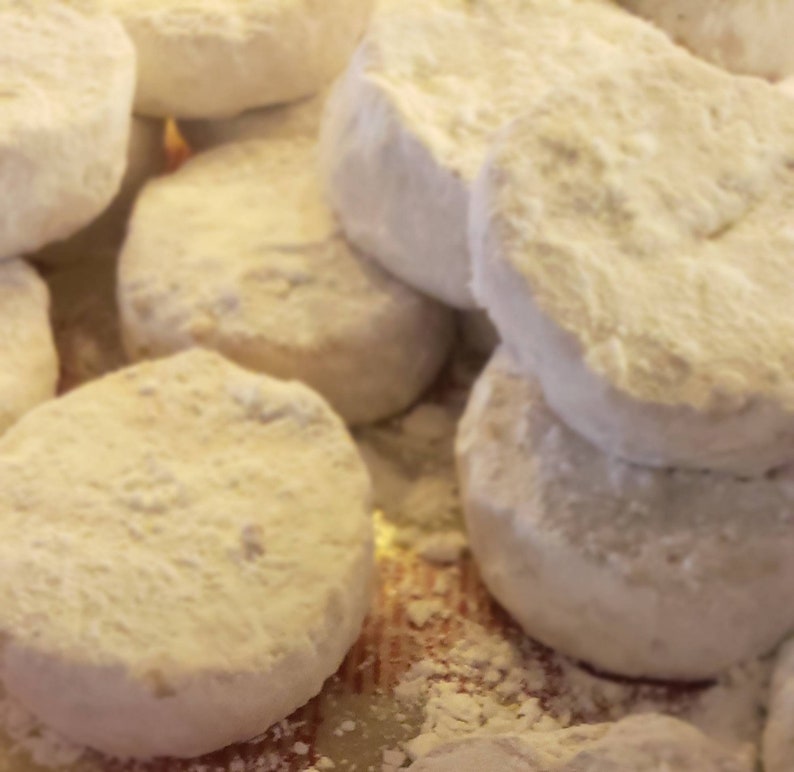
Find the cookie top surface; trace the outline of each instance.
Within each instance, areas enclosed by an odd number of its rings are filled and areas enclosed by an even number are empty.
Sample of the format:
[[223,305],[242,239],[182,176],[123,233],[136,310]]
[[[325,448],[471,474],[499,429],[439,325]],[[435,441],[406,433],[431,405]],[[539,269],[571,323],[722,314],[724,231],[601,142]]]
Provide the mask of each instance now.
[[173,357],[125,369],[74,391],[26,416],[0,441],[0,527],[3,531],[0,628],[16,645],[89,667],[123,666],[142,679],[150,672],[167,673],[174,684],[198,671],[263,672],[321,630],[330,605],[366,574],[371,547],[370,486],[366,471],[346,430],[322,399],[302,385],[254,375],[209,352],[194,350]]
[[587,370],[636,403],[684,406],[700,413],[735,413],[756,400],[767,400],[785,411],[794,410],[794,346],[794,312],[787,291],[793,273],[794,233],[788,215],[794,205],[794,104],[774,88],[757,79],[730,76],[686,54],[631,62],[624,67],[581,79],[574,87],[560,89],[504,134],[480,180],[480,199],[473,210],[487,255],[480,268],[487,277],[488,259],[509,267],[517,289],[557,329],[567,334]]

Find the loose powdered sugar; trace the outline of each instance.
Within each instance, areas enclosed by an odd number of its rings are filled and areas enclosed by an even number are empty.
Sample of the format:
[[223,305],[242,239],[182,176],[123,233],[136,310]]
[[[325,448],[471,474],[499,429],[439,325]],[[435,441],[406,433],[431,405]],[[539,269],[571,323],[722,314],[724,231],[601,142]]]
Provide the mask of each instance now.
[[769,663],[757,661],[732,669],[710,688],[673,697],[665,686],[616,681],[594,675],[560,656],[547,651],[540,659],[537,645],[520,636],[491,632],[476,624],[467,625],[464,636],[441,657],[423,659],[413,665],[393,692],[400,702],[420,706],[423,719],[420,733],[404,745],[411,759],[420,758],[447,741],[473,735],[549,731],[582,723],[616,720],[632,713],[663,712],[688,720],[719,741],[736,748],[749,758],[755,758],[769,671]]
[[469,388],[482,366],[482,355],[460,348],[434,392],[404,416],[358,430],[357,437],[359,448],[368,466],[374,482],[376,507],[382,510],[388,523],[393,526],[391,538],[393,544],[412,549],[429,562],[442,565],[457,562],[467,549],[454,458],[454,442],[458,420],[468,397]]

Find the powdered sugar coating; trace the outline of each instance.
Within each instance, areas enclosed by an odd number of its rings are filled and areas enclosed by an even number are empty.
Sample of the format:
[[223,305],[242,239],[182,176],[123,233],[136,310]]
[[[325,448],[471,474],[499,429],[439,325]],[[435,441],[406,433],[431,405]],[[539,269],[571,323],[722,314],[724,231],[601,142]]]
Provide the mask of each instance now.
[[248,373],[210,352],[195,350],[166,359],[131,367],[85,386],[26,415],[0,442],[0,564],[2,675],[8,691],[40,718],[72,740],[117,756],[195,756],[256,735],[316,694],[355,640],[369,603],[373,563],[369,478],[350,437],[328,406],[309,388]]
[[565,427],[546,405],[537,379],[523,377],[503,349],[497,353],[475,387],[458,434],[457,457],[471,547],[488,588],[531,636],[576,658],[624,675],[689,680],[708,678],[735,663],[768,652],[794,624],[789,594],[794,574],[794,478],[790,472],[768,479],[743,480],[720,474],[644,469],[610,458]]
[[663,34],[614,6],[595,0],[434,0],[426,3],[394,3],[376,13],[364,39],[329,100],[321,133],[322,163],[330,198],[350,239],[404,281],[452,305],[471,309],[475,304],[469,288],[470,272],[466,228],[469,189],[483,162],[493,133],[527,110],[535,100],[579,74],[622,57],[672,48]]
[[125,343],[131,358],[166,354],[198,343],[217,350],[250,369],[306,382],[325,396],[349,423],[367,423],[406,409],[435,378],[451,346],[454,323],[451,312],[385,274],[381,268],[349,247],[324,200],[315,174],[315,140],[297,138],[249,141],[227,145],[196,157],[176,174],[150,184],[138,200],[120,262],[119,294]]
[[636,60],[558,91],[504,134],[476,187],[470,215],[475,289],[509,347],[526,370],[537,372],[551,406],[569,425],[606,451],[640,464],[729,471],[741,475],[756,475],[792,461],[794,429],[794,314],[787,291],[793,271],[794,235],[789,216],[794,204],[794,103],[764,81],[728,75],[682,52],[668,57]]
[[52,241],[68,237],[99,214],[109,204],[119,188],[125,165],[134,78],[135,57],[132,45],[118,22],[110,17],[77,10],[66,3],[54,3],[43,0],[7,0],[0,9],[0,195],[6,203],[0,212],[0,259],[31,252]]
[[58,375],[58,361],[49,320],[49,294],[46,286],[31,266],[21,260],[9,260],[0,263],[0,357],[0,434],[29,409],[54,396]]

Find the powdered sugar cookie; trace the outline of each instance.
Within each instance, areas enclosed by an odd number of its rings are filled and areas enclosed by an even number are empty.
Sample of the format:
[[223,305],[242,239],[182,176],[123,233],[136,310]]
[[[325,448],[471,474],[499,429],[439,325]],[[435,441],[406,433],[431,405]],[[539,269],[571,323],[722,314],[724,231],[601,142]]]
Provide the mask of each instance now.
[[29,409],[54,396],[58,375],[58,362],[49,321],[49,295],[45,284],[28,264],[21,260],[9,260],[0,263],[0,357],[0,434]]
[[299,137],[315,139],[318,135],[321,115],[327,94],[323,92],[316,96],[293,103],[249,111],[234,118],[223,120],[207,120],[179,121],[179,128],[191,148],[196,151],[203,151],[224,144],[252,139],[289,139]]
[[552,408],[571,426],[605,451],[644,465],[720,470],[743,475],[759,474],[794,460],[794,309],[788,296],[789,276],[794,280],[794,232],[789,223],[794,205],[794,103],[765,81],[731,76],[684,54],[654,60],[640,59],[558,91],[504,134],[475,188],[471,216],[475,289],[507,344],[527,371],[536,371]]
[[402,280],[456,307],[475,307],[469,287],[470,272],[466,233],[467,208],[470,187],[484,160],[492,133],[528,109],[532,102],[570,78],[619,57],[673,48],[660,32],[609,3],[535,0],[435,0],[423,3],[408,2],[389,4],[375,15],[364,40],[330,98],[321,130],[322,168],[331,200],[350,239]]
[[3,107],[0,117],[0,196],[6,203],[0,212],[0,259],[34,251],[49,242],[71,235],[98,215],[116,194],[124,171],[134,75],[134,50],[122,27],[110,17],[81,12],[63,3],[49,3],[36,0],[9,0],[0,9],[0,49],[2,56],[0,79]]
[[471,548],[489,590],[531,636],[571,656],[606,670],[630,676],[693,680],[711,677],[734,663],[768,652],[794,625],[790,591],[794,577],[794,471],[771,478],[742,480],[723,474],[645,469],[608,457],[563,425],[548,408],[537,380],[523,376],[501,348],[477,382],[459,430],[456,449]]
[[414,772],[482,772],[487,769],[503,772],[661,772],[665,770],[680,772],[751,772],[750,764],[732,754],[692,726],[674,718],[653,714],[630,716],[615,723],[576,727],[557,731],[487,737],[476,737],[443,746],[409,767]]
[[775,80],[794,74],[794,49],[791,45],[790,31],[794,26],[794,3],[790,0],[700,0],[696,3],[686,0],[620,0],[622,4],[656,23],[679,42],[701,57],[734,72],[751,74]]
[[176,174],[151,183],[139,197],[119,266],[119,298],[125,347],[133,359],[164,354],[198,344],[214,348],[250,369],[304,381],[320,392],[349,423],[367,423],[407,408],[435,378],[448,353],[455,327],[451,312],[393,279],[348,246],[322,196],[315,174],[315,142],[307,139],[250,141],[221,147],[196,157]]
[[373,0],[337,0],[322,2],[299,0],[261,0],[255,4],[242,0],[197,0],[188,5],[178,0],[102,0],[104,6],[118,15],[136,45],[138,56],[138,82],[135,103],[136,112],[150,116],[188,118],[227,118],[253,108],[293,101],[317,93],[342,70],[367,22]]
[[357,635],[369,603],[373,562],[369,479],[350,436],[324,401],[306,387],[252,374],[207,351],[195,351],[131,367],[82,387],[28,414],[0,440],[0,559],[6,568],[0,577],[3,682],[9,692],[37,716],[68,738],[117,756],[194,756],[256,735],[312,697],[336,669]]
[[771,687],[766,724],[763,737],[763,767],[766,772],[790,772],[794,767],[794,641],[789,641],[781,649],[778,655]]

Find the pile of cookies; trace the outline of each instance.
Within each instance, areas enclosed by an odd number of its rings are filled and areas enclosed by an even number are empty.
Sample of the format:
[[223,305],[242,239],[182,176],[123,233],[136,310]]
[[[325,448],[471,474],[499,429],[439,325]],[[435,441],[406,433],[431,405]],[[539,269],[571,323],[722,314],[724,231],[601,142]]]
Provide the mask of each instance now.
[[794,241],[787,221],[794,204],[794,104],[765,82],[728,75],[676,50],[624,61],[619,69],[592,72],[557,90],[501,134],[474,188],[469,216],[475,292],[492,316],[506,346],[478,385],[462,429],[459,450],[473,544],[489,585],[532,634],[604,669],[629,675],[684,679],[707,678],[739,660],[769,651],[794,625],[790,591],[794,577],[794,513],[789,465],[794,444],[794,390],[790,376],[794,322],[787,291]]
[[[7,691],[44,722],[75,741],[116,757],[195,756],[256,735],[316,695],[355,641],[369,606],[374,574],[371,482],[348,429],[398,415],[415,404],[443,371],[460,328],[502,340],[474,388],[458,433],[457,456],[470,545],[489,590],[531,637],[604,671],[630,677],[698,682],[774,649],[794,628],[794,387],[794,306],[788,298],[794,271],[794,101],[771,82],[722,69],[781,79],[794,69],[776,45],[717,46],[711,15],[683,17],[676,3],[625,3],[648,15],[718,67],[675,45],[664,31],[608,0],[274,0],[253,4],[230,0],[8,0],[0,10],[0,189],[7,203],[0,217],[0,415],[0,676]],[[653,716],[538,738],[504,738],[438,749],[415,769],[746,770],[746,764],[680,721]],[[49,320],[47,289],[33,265],[50,270],[101,243],[112,253],[121,241],[114,292],[127,366],[56,398],[58,360]],[[786,657],[775,685],[767,770],[785,772],[791,657]],[[165,119],[175,119],[195,155],[175,173],[159,177]],[[734,37],[743,22],[739,13],[725,21]],[[780,28],[764,16],[768,42]]]
[[[345,64],[369,16],[370,2],[321,3],[310,16],[302,3],[204,4],[12,0],[0,9],[0,88],[4,106],[0,130],[0,186],[6,202],[0,221],[0,313],[4,330],[0,384],[0,458],[2,539],[0,580],[3,688],[26,708],[68,739],[118,757],[195,756],[257,735],[315,696],[355,642],[369,607],[374,575],[371,481],[338,409],[349,421],[376,419],[409,406],[441,368],[453,337],[452,313],[393,280],[346,245],[314,179],[311,140],[245,144],[199,158],[180,174],[150,182],[127,224],[131,204],[145,180],[161,167],[164,117],[214,117],[320,92]],[[58,372],[45,285],[23,255],[57,273],[58,264],[111,244],[129,225],[118,285],[121,327],[131,365],[54,399]],[[370,357],[375,370],[361,379],[355,370]],[[412,356],[408,344],[423,338],[425,356]],[[324,397],[299,381],[312,382]]]
[[[794,535],[792,341],[794,322],[789,301],[794,203],[794,102],[761,79],[738,77],[706,63],[609,3],[519,3],[477,4],[467,12],[416,7],[376,20],[330,99],[321,133],[322,166],[331,198],[349,236],[404,280],[458,307],[484,306],[504,341],[476,385],[460,428],[457,451],[470,544],[490,591],[532,637],[602,670],[633,677],[697,681],[772,650],[793,628]],[[734,68],[762,72],[762,64],[745,51]]]

